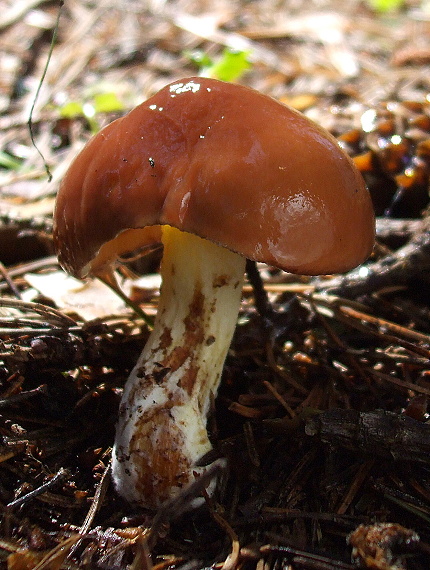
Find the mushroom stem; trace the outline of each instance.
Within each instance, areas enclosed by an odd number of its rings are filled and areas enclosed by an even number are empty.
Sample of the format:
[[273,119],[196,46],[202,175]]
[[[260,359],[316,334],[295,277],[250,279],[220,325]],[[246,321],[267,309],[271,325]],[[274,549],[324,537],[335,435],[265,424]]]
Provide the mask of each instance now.
[[113,455],[112,472],[117,491],[126,499],[146,507],[155,508],[192,482],[202,469],[195,463],[212,448],[205,425],[212,397],[216,394],[220,382],[224,361],[235,329],[240,304],[245,264],[245,258],[211,242],[168,226],[163,226],[164,253],[161,267],[162,283],[158,311],[153,330],[141,355],[126,383],[121,404]]

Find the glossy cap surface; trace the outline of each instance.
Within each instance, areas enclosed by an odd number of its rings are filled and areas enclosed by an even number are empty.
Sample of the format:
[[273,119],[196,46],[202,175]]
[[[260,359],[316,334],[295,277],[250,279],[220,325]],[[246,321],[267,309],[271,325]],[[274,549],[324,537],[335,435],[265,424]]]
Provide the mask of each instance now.
[[374,238],[374,217],[370,196],[359,173],[333,137],[300,114],[271,98],[245,87],[204,78],[188,78],[167,86],[125,116],[113,122],[91,139],[73,162],[62,183],[58,194],[54,219],[54,239],[60,262],[70,273],[82,277],[103,268],[121,254],[158,239],[158,225],[167,224],[215,242],[254,260],[268,263],[298,274],[320,274],[345,271],[364,261],[371,251]]

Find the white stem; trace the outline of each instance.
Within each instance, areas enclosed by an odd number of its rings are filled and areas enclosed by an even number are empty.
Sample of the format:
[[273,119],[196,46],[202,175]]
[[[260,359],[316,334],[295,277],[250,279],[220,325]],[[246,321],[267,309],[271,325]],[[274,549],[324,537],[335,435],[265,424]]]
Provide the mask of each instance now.
[[224,362],[235,328],[240,304],[245,264],[245,259],[239,255],[198,237],[163,225],[164,252],[161,270],[163,280],[155,325],[146,345],[126,383],[121,404],[112,464],[113,479],[120,494],[129,501],[151,508],[155,508],[192,482],[202,469],[195,467],[197,461],[211,449],[206,427],[207,413],[219,386]]

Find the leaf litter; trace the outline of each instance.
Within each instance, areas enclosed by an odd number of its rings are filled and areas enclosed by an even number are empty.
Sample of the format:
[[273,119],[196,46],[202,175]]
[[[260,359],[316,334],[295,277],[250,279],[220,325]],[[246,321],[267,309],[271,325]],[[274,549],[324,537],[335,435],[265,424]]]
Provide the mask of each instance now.
[[[430,167],[430,35],[428,6],[414,0],[382,8],[354,0],[230,2],[198,0],[99,1],[69,0],[63,4],[39,0],[3,1],[0,28],[0,274],[0,566],[10,570],[77,568],[268,569],[425,569],[430,558],[430,476],[428,454],[428,398],[430,394],[430,328],[428,216],[428,186]],[[121,389],[149,332],[146,325],[125,303],[89,282],[75,289],[57,265],[52,248],[52,210],[58,183],[76,153],[96,131],[173,80],[206,71],[192,54],[198,54],[207,67],[224,69],[233,53],[233,78],[295,106],[335,134],[361,170],[372,193],[377,215],[377,244],[369,262],[346,276],[304,277],[289,275],[270,267],[249,264],[239,324],[226,364],[222,384],[209,421],[214,450],[206,462],[215,462],[207,477],[219,477],[218,492],[199,511],[187,511],[188,504],[205,489],[203,480],[155,513],[136,511],[116,496],[109,479],[109,462]],[[119,276],[131,298],[150,315],[156,313],[159,251],[126,261]],[[48,183],[44,163],[30,139],[27,120],[39,88],[32,119],[35,142],[54,177]],[[60,9],[58,34],[44,82],[40,85]]]

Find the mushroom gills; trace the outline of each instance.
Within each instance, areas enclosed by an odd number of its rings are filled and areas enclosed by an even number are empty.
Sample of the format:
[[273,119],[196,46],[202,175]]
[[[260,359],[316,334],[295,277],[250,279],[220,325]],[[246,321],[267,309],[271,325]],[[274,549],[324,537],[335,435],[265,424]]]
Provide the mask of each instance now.
[[206,428],[206,421],[211,402],[218,389],[224,363],[236,325],[240,305],[245,268],[245,258],[227,249],[194,235],[169,226],[161,226],[164,251],[161,267],[162,285],[155,324],[146,345],[126,383],[121,403],[113,456],[112,473],[117,490],[127,500],[149,508],[155,508],[193,482],[205,467],[196,467],[196,463],[212,448]]

